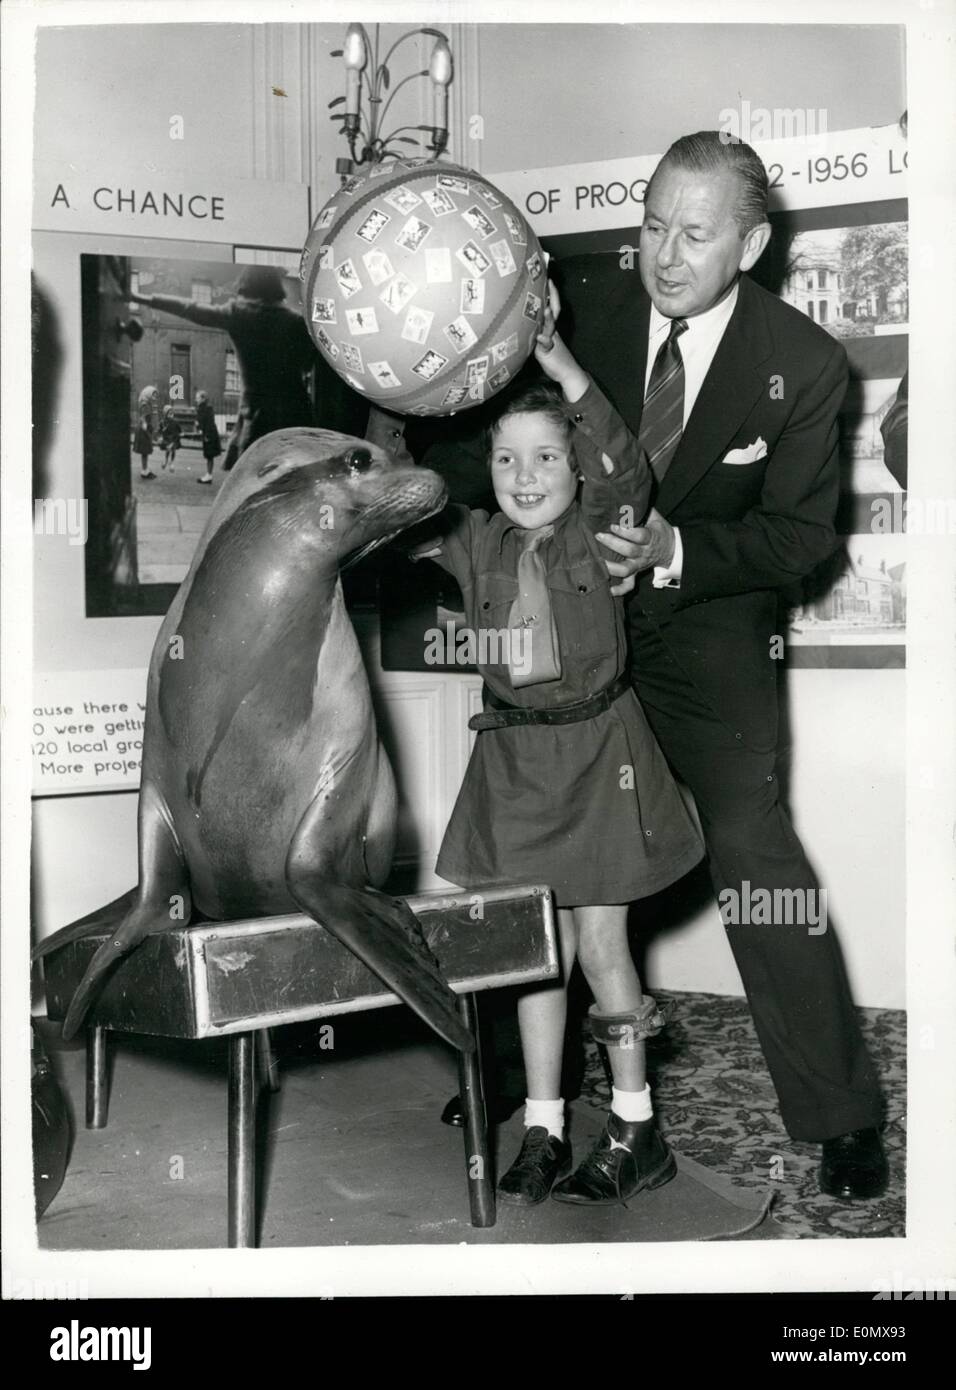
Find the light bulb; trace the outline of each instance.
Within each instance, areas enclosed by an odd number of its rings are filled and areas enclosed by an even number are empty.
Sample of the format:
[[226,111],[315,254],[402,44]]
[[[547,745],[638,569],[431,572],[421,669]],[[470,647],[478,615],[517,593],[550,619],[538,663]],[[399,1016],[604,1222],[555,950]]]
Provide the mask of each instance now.
[[447,130],[448,124],[448,86],[452,79],[453,72],[452,53],[444,37],[436,41],[431,57],[429,68],[429,75],[434,85],[433,94],[433,125],[436,129]]
[[349,24],[344,44],[344,60],[346,68],[358,71],[364,68],[367,58],[363,29],[360,24]]
[[344,45],[343,55],[346,68],[346,96],[345,113],[347,118],[346,129],[356,130],[359,111],[361,72],[365,65],[367,56],[363,30],[361,25],[351,24],[348,28]]

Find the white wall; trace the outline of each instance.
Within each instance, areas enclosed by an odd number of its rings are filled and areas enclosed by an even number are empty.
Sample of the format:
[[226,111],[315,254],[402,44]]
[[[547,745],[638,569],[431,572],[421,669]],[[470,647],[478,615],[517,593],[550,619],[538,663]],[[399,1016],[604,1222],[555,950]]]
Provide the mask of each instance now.
[[[348,154],[346,142],[329,118],[328,101],[345,93],[343,59],[329,56],[342,46],[346,24],[309,25],[225,24],[107,25],[40,30],[36,50],[37,98],[35,122],[35,159],[42,161],[70,161],[82,168],[101,168],[109,160],[144,171],[204,171],[231,179],[262,178],[311,184],[316,210],[337,187],[334,158]],[[428,83],[409,83],[395,99],[385,129],[426,120]],[[404,43],[393,58],[393,83],[427,65],[433,39],[421,35]],[[381,56],[411,25],[380,25]],[[182,116],[184,138],[170,139],[170,118]]]
[[[792,760],[790,802],[794,823],[827,897],[827,922],[840,939],[856,1001],[864,1005],[902,1008],[905,1004],[904,926],[906,918],[905,837],[905,671],[824,670],[797,669],[788,674]],[[700,912],[680,929],[653,941],[646,957],[650,982],[667,988],[741,995],[740,979],[715,905]]]
[[[490,171],[659,151],[681,131],[715,125],[720,109],[746,96],[753,105],[828,108],[830,129],[895,122],[905,102],[896,31],[885,28],[790,29],[774,26],[597,28],[453,25],[458,88],[453,149]],[[37,157],[97,168],[110,159],[127,167],[217,171],[227,178],[283,178],[313,182],[321,202],[335,184],[330,168],[340,147],[325,116],[325,101],[342,90],[338,65],[326,55],[342,38],[340,26],[204,26],[46,30],[37,50]],[[796,822],[829,895],[829,913],[841,936],[859,1003],[903,1007],[904,859],[903,672],[798,670],[790,674],[789,694],[795,751],[792,800]],[[49,799],[34,806],[36,931],[45,934],[123,891],[136,880],[134,794]],[[427,884],[443,817],[450,811],[467,744],[463,726],[476,683],[459,677],[389,675],[379,682],[393,717],[405,790],[403,844],[420,846]],[[159,619],[84,620],[74,552],[65,556],[38,542],[36,664],[39,670],[145,666]],[[36,267],[58,300],[66,353],[51,467],[54,495],[82,495],[78,248],[110,250],[109,238],[64,238],[46,233],[36,240]],[[714,908],[653,946],[648,963],[652,982],[662,987],[740,994],[740,984]],[[474,150],[464,137],[467,115],[483,114],[485,140]],[[187,140],[169,141],[168,119],[183,114]],[[166,254],[155,241],[142,254]],[[203,254],[194,244],[174,254]],[[289,94],[273,98],[272,84]]]
[[747,99],[753,107],[826,110],[829,131],[896,122],[904,109],[904,53],[899,28],[889,25],[578,25],[476,25],[478,58],[468,96],[469,110],[482,115],[484,134],[477,166],[487,173],[662,152],[678,135],[721,126],[720,112]]
[[[173,172],[207,170],[233,178],[252,178],[255,146],[250,81],[253,71],[253,27],[230,25],[96,26],[40,30],[37,42],[37,100],[35,124],[35,157],[39,160],[68,160],[82,167],[101,167],[110,157]],[[184,139],[170,139],[170,116],[183,116]]]

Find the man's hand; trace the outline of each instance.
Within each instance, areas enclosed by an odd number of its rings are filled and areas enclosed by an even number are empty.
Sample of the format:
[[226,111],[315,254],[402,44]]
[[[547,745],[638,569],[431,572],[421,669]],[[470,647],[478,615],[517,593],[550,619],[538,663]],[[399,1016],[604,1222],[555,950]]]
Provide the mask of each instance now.
[[636,582],[635,572],[630,563],[617,562],[605,560],[606,567],[610,576],[614,578],[620,577],[619,582],[611,584],[610,591],[613,596],[620,597],[626,596],[634,589]]
[[659,566],[668,567],[673,559],[675,548],[674,528],[652,507],[644,527],[630,528],[615,523],[609,533],[597,533],[596,539],[622,557],[622,561],[605,561],[609,574],[623,582],[612,585],[611,592],[619,597],[634,589],[635,576],[642,571]]

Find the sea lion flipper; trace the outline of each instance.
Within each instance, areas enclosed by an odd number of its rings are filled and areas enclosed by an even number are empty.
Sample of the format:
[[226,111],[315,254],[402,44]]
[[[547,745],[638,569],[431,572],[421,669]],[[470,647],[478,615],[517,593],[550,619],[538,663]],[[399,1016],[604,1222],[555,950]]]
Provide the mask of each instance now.
[[31,953],[31,961],[35,962],[71,943],[99,933],[105,928],[110,929],[124,919],[138,896],[138,887],[133,887],[116,899],[46,937],[35,946]]
[[288,874],[289,889],[303,908],[353,952],[447,1042],[464,1053],[474,1051],[476,1041],[459,1017],[456,999],[424,941],[421,924],[404,902],[371,888],[352,888],[308,871]]
[[63,1025],[62,1036],[64,1041],[69,1041],[79,1029],[106,976],[114,966],[148,935],[182,924],[170,920],[168,906],[158,910],[154,904],[146,903],[137,905],[124,919],[109,939],[101,945],[92,958],[73,996]]
[[192,910],[191,896],[181,847],[165,800],[152,783],[144,779],[139,802],[139,835],[140,883],[114,933],[96,951],[72,999],[63,1027],[63,1040],[68,1041],[78,1031],[106,976],[116,964],[148,935],[189,923]]

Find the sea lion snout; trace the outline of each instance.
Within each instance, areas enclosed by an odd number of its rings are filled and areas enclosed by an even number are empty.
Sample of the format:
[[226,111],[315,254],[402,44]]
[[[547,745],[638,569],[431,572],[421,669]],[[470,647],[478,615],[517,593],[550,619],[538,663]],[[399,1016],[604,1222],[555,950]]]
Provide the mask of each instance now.
[[370,441],[322,429],[288,428],[263,437],[247,451],[237,468],[246,501],[239,508],[248,514],[279,516],[285,533],[336,556],[340,563],[352,563],[407,528],[439,511],[448,497],[442,479],[429,470],[396,462],[387,451]]
[[439,511],[447,499],[447,490],[444,481],[435,473],[423,468],[395,465],[386,455],[386,463],[381,469],[370,473],[357,470],[352,476],[355,492],[361,495],[364,505],[358,507],[351,519],[347,547],[349,554],[348,564],[353,564],[374,548],[392,539],[403,531]]

